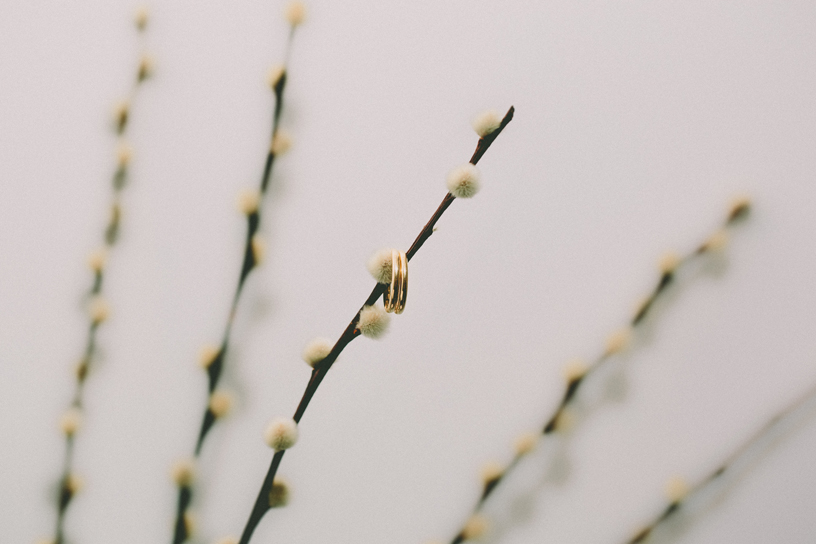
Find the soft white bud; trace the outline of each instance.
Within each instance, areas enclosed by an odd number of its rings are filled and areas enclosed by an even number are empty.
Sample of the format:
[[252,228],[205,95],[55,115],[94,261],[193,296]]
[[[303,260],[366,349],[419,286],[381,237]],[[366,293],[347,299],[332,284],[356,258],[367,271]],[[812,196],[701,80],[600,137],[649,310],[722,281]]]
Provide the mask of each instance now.
[[135,13],[134,20],[136,25],[139,30],[143,30],[146,26],[148,22],[149,17],[149,13],[148,9],[144,6],[140,6]]
[[307,344],[302,353],[303,360],[312,367],[327,357],[333,347],[333,343],[325,338],[319,337],[313,339]]
[[666,496],[670,503],[678,503],[685,499],[691,489],[685,479],[678,477],[673,477],[667,481],[664,491]]
[[192,458],[185,458],[174,463],[171,470],[171,478],[176,485],[180,487],[189,487],[193,482],[195,478],[195,460]]
[[496,110],[489,110],[479,114],[479,115],[475,117],[472,123],[473,128],[480,137],[484,137],[498,129],[501,124],[502,119]]
[[285,9],[285,16],[287,20],[292,26],[296,26],[302,23],[305,18],[305,7],[303,3],[298,1],[293,1],[288,4]]
[[292,147],[292,139],[288,133],[280,129],[278,129],[273,137],[270,149],[273,154],[277,156],[285,153]]
[[450,193],[457,198],[471,198],[480,190],[480,172],[477,167],[469,163],[467,163],[452,170],[447,177],[447,187]]
[[292,447],[297,441],[299,432],[297,424],[293,419],[280,417],[272,420],[268,426],[265,433],[265,440],[268,445],[276,451],[286,450]]
[[74,435],[80,427],[82,420],[82,414],[78,407],[71,407],[62,414],[59,424],[61,431],[68,436]]
[[221,538],[214,543],[217,544],[238,544],[239,542],[240,541],[236,538],[231,536],[227,536]]
[[478,539],[486,533],[489,527],[489,522],[486,517],[480,514],[475,514],[468,519],[462,531],[462,537],[466,540]]
[[99,248],[90,253],[87,260],[89,268],[94,272],[100,272],[104,269],[107,259],[107,251],[103,248]]
[[620,352],[627,348],[631,339],[631,330],[628,328],[623,328],[609,335],[606,342],[606,353],[609,355],[615,354]]
[[250,215],[256,212],[259,208],[261,196],[258,190],[243,189],[238,193],[237,203],[238,209],[245,215]]
[[138,72],[138,79],[141,81],[151,76],[153,73],[155,67],[155,63],[153,57],[149,55],[143,55],[140,61]]
[[525,455],[533,451],[538,442],[539,434],[534,432],[525,432],[517,437],[514,443],[514,450],[517,455]]
[[116,154],[117,162],[120,167],[124,167],[130,163],[133,154],[131,146],[125,141],[120,141],[117,145]]
[[584,377],[588,370],[587,364],[578,359],[573,359],[566,364],[562,370],[562,374],[568,383],[571,383],[579,379]]
[[98,324],[108,319],[110,312],[109,306],[106,300],[100,295],[96,295],[90,300],[88,307],[88,313],[93,323]]
[[285,73],[285,65],[278,65],[270,69],[268,76],[268,83],[271,89],[274,90],[274,88],[283,76]]
[[266,244],[262,236],[258,234],[254,234],[251,240],[251,246],[252,254],[256,264],[261,264],[264,260],[266,253]]
[[79,492],[84,486],[84,480],[76,474],[72,473],[68,475],[64,481],[64,486],[71,494],[75,494]]
[[215,358],[219,355],[220,351],[220,347],[213,344],[205,344],[201,349],[199,353],[199,363],[201,367],[206,369],[214,362]]
[[210,411],[216,418],[220,418],[228,414],[232,406],[233,399],[232,396],[229,392],[221,390],[216,390],[211,394],[208,406]]
[[360,331],[364,336],[375,339],[380,337],[386,333],[390,322],[390,317],[383,307],[374,305],[376,306],[366,306],[361,310],[359,320],[357,326]]
[[727,245],[729,239],[727,231],[722,229],[714,233],[704,244],[704,249],[708,251],[720,251],[724,249]]
[[123,129],[127,121],[129,113],[129,101],[123,100],[116,104],[113,111],[113,119],[114,123],[119,131]]
[[499,463],[491,460],[483,465],[480,470],[480,476],[484,485],[488,484],[500,478],[504,473],[504,467]]
[[285,506],[289,500],[289,487],[287,482],[283,478],[276,476],[273,481],[273,483],[269,493],[269,506],[272,508]]
[[392,248],[384,248],[379,250],[373,255],[369,259],[367,263],[367,268],[370,273],[378,283],[389,284],[392,278]]
[[677,253],[673,252],[667,252],[660,258],[659,263],[659,268],[662,274],[669,274],[674,272],[681,263],[681,258]]

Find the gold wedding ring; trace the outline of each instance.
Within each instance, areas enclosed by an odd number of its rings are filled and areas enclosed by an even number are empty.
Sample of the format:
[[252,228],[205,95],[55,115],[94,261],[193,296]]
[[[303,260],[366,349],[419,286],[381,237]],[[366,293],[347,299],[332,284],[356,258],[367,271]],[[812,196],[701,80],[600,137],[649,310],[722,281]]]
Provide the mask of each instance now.
[[407,297],[407,288],[408,274],[407,265],[408,261],[405,252],[399,251],[392,249],[392,275],[391,280],[383,296],[384,307],[387,312],[392,313],[401,314],[404,310]]

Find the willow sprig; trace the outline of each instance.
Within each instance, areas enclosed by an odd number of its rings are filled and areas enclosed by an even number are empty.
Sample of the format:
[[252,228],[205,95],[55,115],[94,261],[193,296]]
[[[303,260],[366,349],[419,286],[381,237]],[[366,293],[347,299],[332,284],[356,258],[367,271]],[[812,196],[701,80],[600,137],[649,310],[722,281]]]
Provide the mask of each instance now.
[[265,196],[268,190],[275,160],[289,149],[292,140],[279,126],[283,107],[284,90],[288,74],[287,63],[296,28],[304,21],[304,6],[299,2],[292,2],[286,7],[285,16],[290,28],[285,48],[284,64],[272,69],[269,78],[269,84],[274,96],[274,108],[272,116],[270,143],[266,154],[262,176],[257,190],[243,191],[239,194],[238,205],[248,222],[240,271],[220,346],[206,346],[202,351],[200,361],[208,375],[208,403],[205,407],[192,458],[179,461],[173,466],[172,477],[178,489],[178,494],[172,544],[180,544],[189,538],[192,532],[192,520],[189,509],[193,496],[195,462],[200,455],[204,440],[217,420],[227,414],[231,406],[232,398],[229,393],[218,389],[218,384],[223,371],[228,350],[232,327],[246,279],[262,260],[265,252],[265,244],[259,233]]
[[[328,372],[346,346],[360,335],[376,338],[384,333],[388,324],[388,315],[382,307],[375,305],[389,287],[379,278],[378,267],[368,266],[378,282],[333,346],[322,341],[311,343],[304,353],[304,358],[313,368],[310,378],[292,418],[275,418],[266,431],[266,441],[275,451],[270,465],[240,538],[240,544],[248,544],[256,527],[269,510],[284,503],[287,492],[286,483],[275,477],[286,450],[294,445],[298,436],[298,426],[312,398]],[[480,138],[469,162],[451,172],[447,179],[448,192],[438,207],[404,255],[405,259],[410,260],[433,233],[435,224],[456,198],[469,198],[479,190],[479,176],[476,165],[495,140],[513,118],[514,110],[512,105],[503,118],[492,112],[483,115],[473,124]]]
[[681,509],[692,497],[711,485],[727,472],[756,445],[809,401],[816,397],[816,383],[811,388],[787,406],[775,414],[744,441],[714,470],[693,485],[689,485],[684,479],[675,477],[669,480],[665,489],[668,500],[667,504],[655,518],[626,541],[626,544],[638,544],[644,542],[659,526],[665,522]]
[[[112,177],[112,200],[101,246],[90,254],[87,263],[93,274],[87,305],[88,323],[84,351],[75,370],[75,383],[73,395],[68,408],[60,417],[60,428],[65,438],[65,450],[56,501],[57,515],[52,543],[59,544],[64,542],[64,523],[68,507],[82,486],[82,481],[73,468],[75,439],[81,425],[84,407],[83,403],[85,384],[92,369],[97,347],[97,331],[110,315],[109,305],[103,295],[103,285],[108,256],[118,239],[121,216],[121,195],[128,179],[128,169],[132,156],[132,151],[126,139],[127,129],[131,106],[139,88],[153,71],[153,58],[142,51],[139,59],[135,77],[127,98],[115,106],[113,121],[114,129],[117,136],[116,165]],[[147,10],[141,9],[136,12],[135,23],[140,40],[143,43],[148,20]]]
[[728,229],[749,212],[750,204],[747,199],[739,199],[731,208],[722,226],[694,250],[682,257],[674,253],[668,253],[660,261],[660,275],[653,290],[642,302],[627,326],[609,336],[605,348],[597,358],[589,365],[577,360],[567,364],[564,369],[566,384],[561,400],[540,431],[524,433],[515,441],[513,458],[506,466],[492,461],[482,468],[482,491],[467,520],[450,542],[456,544],[482,536],[489,529],[489,521],[481,512],[485,503],[500,483],[506,478],[525,456],[532,452],[540,439],[570,425],[571,419],[569,408],[586,379],[628,346],[634,332],[644,321],[654,304],[675,280],[678,270],[699,256],[723,249],[728,242]]

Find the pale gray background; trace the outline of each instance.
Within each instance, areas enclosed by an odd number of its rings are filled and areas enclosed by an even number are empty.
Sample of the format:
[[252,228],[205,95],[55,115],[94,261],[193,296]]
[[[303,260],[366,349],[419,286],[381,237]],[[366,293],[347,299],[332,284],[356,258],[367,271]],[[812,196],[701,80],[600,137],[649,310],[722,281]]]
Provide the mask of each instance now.
[[[363,262],[381,246],[407,247],[443,197],[446,171],[469,158],[475,143],[469,119],[483,109],[517,107],[516,118],[481,162],[485,187],[473,201],[456,201],[412,264],[408,307],[381,342],[359,338],[347,349],[320,389],[301,425],[301,440],[280,469],[293,485],[292,505],[268,516],[256,534],[256,542],[414,543],[454,535],[478,493],[477,468],[488,459],[508,460],[513,436],[541,424],[562,392],[560,369],[572,356],[593,357],[654,283],[658,258],[666,249],[689,250],[719,224],[733,195],[749,193],[757,204],[752,219],[735,232],[725,259],[681,280],[651,319],[646,340],[586,391],[591,409],[558,454],[567,471],[542,483],[553,444],[529,461],[493,503],[496,542],[616,543],[659,509],[665,480],[672,475],[703,476],[759,423],[815,381],[816,108],[814,104],[816,3],[804,1],[506,1],[314,1],[293,46],[284,124],[296,142],[277,167],[265,225],[270,259],[250,281],[238,316],[226,383],[239,395],[234,416],[215,429],[205,446],[198,516],[202,543],[241,530],[271,455],[260,436],[270,416],[292,413],[310,372],[298,355],[314,335],[337,337],[373,285]],[[268,68],[282,59],[286,29],[278,2],[177,1],[154,2],[148,40],[158,68],[133,107],[130,134],[135,153],[124,205],[122,242],[112,257],[106,288],[114,312],[98,338],[105,357],[87,387],[88,418],[78,440],[75,462],[87,485],[70,509],[67,531],[79,544],[168,542],[175,492],[167,476],[172,460],[190,453],[205,398],[205,376],[195,363],[199,346],[220,337],[236,276],[245,226],[234,205],[238,189],[256,186],[266,149],[272,100],[265,82]],[[0,541],[25,543],[50,534],[54,512],[48,495],[64,451],[55,423],[69,399],[86,326],[79,301],[90,280],[84,259],[99,241],[106,212],[115,141],[109,129],[110,108],[127,90],[138,50],[130,2],[4,1],[0,18]],[[693,517],[676,542],[812,542],[816,527],[816,421],[807,416],[722,496],[708,515]]]

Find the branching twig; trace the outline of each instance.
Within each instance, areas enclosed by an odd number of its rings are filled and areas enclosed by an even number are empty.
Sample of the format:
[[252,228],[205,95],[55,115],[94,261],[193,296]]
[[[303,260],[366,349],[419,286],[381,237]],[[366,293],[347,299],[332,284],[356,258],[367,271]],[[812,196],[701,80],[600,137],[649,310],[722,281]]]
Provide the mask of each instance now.
[[[247,229],[239,276],[220,346],[206,351],[202,356],[202,363],[207,370],[209,399],[203,415],[192,458],[197,459],[200,455],[205,438],[219,417],[223,416],[229,408],[230,399],[226,394],[216,390],[223,371],[233,324],[240,298],[247,278],[260,262],[263,252],[263,243],[258,234],[261,222],[263,202],[268,190],[275,159],[289,148],[289,138],[278,128],[283,107],[283,98],[287,75],[286,63],[271,71],[269,84],[274,94],[275,102],[272,118],[270,141],[258,190],[242,194],[239,204],[247,220]],[[178,488],[178,494],[172,544],[180,544],[189,538],[191,530],[188,510],[193,497],[193,461],[186,461],[178,464],[174,469],[173,477]],[[302,21],[302,6],[296,3],[289,6],[287,16],[290,28],[284,57],[287,61],[297,25]]]
[[[320,384],[344,348],[362,333],[358,326],[361,313],[367,306],[373,306],[386,290],[386,284],[378,283],[357,312],[325,358],[315,364],[311,376],[293,417],[294,423],[299,423]],[[255,529],[267,511],[271,508],[269,499],[277,471],[286,450],[282,449],[275,453],[252,510],[240,538],[240,544],[248,544]],[[406,253],[408,260],[413,257],[432,234],[436,223],[456,197],[449,192],[445,196],[439,206]],[[469,164],[476,165],[493,142],[513,118],[515,108],[511,107],[501,121],[498,127],[480,138]]]
[[756,444],[759,442],[784,420],[788,418],[808,401],[816,397],[816,384],[802,395],[767,421],[747,439],[743,442],[712,472],[692,486],[688,486],[681,480],[673,481],[671,486],[667,489],[669,496],[669,502],[657,516],[647,525],[638,531],[633,537],[626,541],[626,544],[638,544],[644,542],[654,531],[659,525],[663,523],[680,509],[691,497],[716,481],[725,473]]
[[746,215],[749,209],[749,201],[740,199],[731,209],[722,228],[717,231],[695,250],[683,257],[670,254],[665,257],[661,263],[661,274],[654,288],[648,297],[644,300],[626,328],[610,336],[605,349],[589,366],[576,362],[566,367],[566,386],[562,398],[552,414],[547,420],[540,432],[522,436],[516,444],[514,457],[507,466],[491,465],[487,466],[483,474],[483,485],[482,492],[473,509],[471,515],[461,529],[451,541],[451,544],[458,544],[481,535],[487,528],[487,521],[480,513],[484,504],[496,488],[525,456],[533,450],[537,440],[553,433],[566,423],[568,417],[568,408],[588,376],[599,369],[616,354],[625,348],[634,329],[641,325],[654,304],[673,282],[679,268],[696,257],[722,248],[727,242],[727,230],[736,221]]
[[[76,382],[72,400],[68,409],[61,418],[60,427],[65,436],[65,453],[57,497],[57,516],[53,543],[60,544],[64,543],[64,524],[67,508],[81,486],[81,480],[73,471],[73,454],[74,444],[81,421],[83,406],[84,387],[96,353],[96,340],[99,327],[108,318],[109,308],[103,296],[103,284],[107,255],[118,239],[121,213],[121,193],[127,181],[131,151],[125,140],[131,104],[139,87],[152,73],[152,59],[142,53],[128,99],[117,106],[114,116],[114,128],[119,139],[117,153],[117,165],[112,177],[113,193],[109,219],[104,232],[102,247],[91,254],[88,262],[93,274],[89,297],[88,314],[89,321],[84,351],[75,373]],[[142,10],[136,14],[135,24],[142,38],[147,24],[147,13]]]

